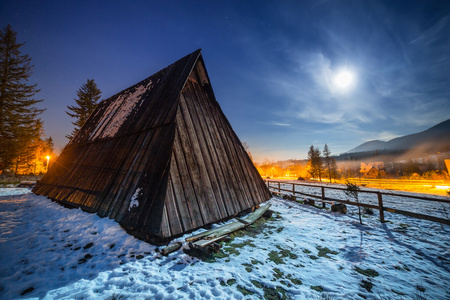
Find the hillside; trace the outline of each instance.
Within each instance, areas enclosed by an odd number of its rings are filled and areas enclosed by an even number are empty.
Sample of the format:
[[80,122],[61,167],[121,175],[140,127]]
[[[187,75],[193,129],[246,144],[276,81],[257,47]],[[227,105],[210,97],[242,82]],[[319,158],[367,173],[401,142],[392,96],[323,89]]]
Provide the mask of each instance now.
[[406,151],[413,150],[414,152],[427,153],[433,153],[445,151],[449,151],[450,147],[450,119],[449,119],[422,132],[417,133],[395,138],[386,142],[384,141],[375,140],[366,142],[350,150],[346,153],[364,152],[385,150],[398,151]]

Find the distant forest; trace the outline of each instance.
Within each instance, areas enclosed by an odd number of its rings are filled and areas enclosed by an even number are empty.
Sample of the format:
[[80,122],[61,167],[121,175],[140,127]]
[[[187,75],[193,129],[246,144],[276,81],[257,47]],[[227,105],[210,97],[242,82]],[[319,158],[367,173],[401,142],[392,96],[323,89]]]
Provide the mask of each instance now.
[[[378,150],[372,151],[345,153],[331,157],[336,161],[337,168],[333,174],[331,180],[341,180],[347,178],[391,178],[414,179],[445,180],[450,180],[445,163],[446,159],[450,159],[450,151],[432,154],[428,154],[414,155],[411,151],[401,150]],[[255,165],[263,178],[311,179],[319,179],[317,175],[313,176],[311,169],[311,159],[297,160],[289,160],[274,162],[267,161]],[[322,179],[330,179],[325,167],[323,167],[325,171],[321,175]]]

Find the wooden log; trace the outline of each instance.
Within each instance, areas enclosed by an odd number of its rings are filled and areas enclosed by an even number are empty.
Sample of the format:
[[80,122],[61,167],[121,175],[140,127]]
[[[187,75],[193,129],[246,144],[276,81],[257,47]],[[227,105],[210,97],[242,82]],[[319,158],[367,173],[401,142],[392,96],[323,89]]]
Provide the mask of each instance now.
[[193,248],[202,248],[209,245],[221,240],[225,238],[227,236],[225,235],[210,239],[204,239],[198,240],[194,242],[190,243],[190,247]]
[[[233,222],[217,228],[210,230],[204,232],[187,238],[186,239],[187,242],[192,242],[201,239],[211,239],[228,234],[243,228],[248,225],[238,221],[239,222]],[[252,224],[266,212],[271,205],[265,205],[267,206],[260,207],[247,217],[248,218],[243,219],[246,223]]]
[[246,221],[240,218],[236,217],[235,218],[236,220],[246,225],[247,225],[251,224]]
[[217,228],[200,233],[189,237],[185,239],[188,243],[189,242],[195,241],[210,235],[213,235],[223,230],[233,232],[237,230],[241,229],[245,227],[245,224],[238,222],[233,222]]
[[249,222],[250,224],[255,222],[258,219],[269,209],[271,205],[270,204],[259,208],[256,210],[246,218],[245,217],[245,221]]
[[176,251],[181,248],[182,244],[181,242],[176,242],[162,249],[160,252],[162,255],[166,256],[171,253]]

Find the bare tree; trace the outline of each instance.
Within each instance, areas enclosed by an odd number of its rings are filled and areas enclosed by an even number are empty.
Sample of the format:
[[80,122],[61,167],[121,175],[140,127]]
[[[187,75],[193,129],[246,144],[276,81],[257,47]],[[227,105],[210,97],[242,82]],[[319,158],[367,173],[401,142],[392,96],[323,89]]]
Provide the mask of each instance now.
[[363,224],[362,222],[361,213],[361,209],[359,205],[359,197],[360,187],[355,184],[350,183],[352,182],[347,181],[346,183],[347,189],[344,191],[346,195],[355,199],[358,204],[358,208],[359,220],[361,225]]

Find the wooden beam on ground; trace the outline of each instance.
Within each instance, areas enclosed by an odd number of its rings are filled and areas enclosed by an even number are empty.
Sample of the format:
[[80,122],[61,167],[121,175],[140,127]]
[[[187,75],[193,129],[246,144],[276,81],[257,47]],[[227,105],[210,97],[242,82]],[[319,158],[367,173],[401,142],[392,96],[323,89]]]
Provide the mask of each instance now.
[[181,248],[182,244],[181,242],[177,242],[175,243],[170,245],[162,249],[160,252],[162,255],[166,256],[171,253],[176,251]]
[[[254,223],[258,219],[269,209],[270,205],[266,205],[257,209],[246,218],[241,220],[242,222],[239,221],[227,224],[223,226],[194,235],[187,238],[186,239],[187,242],[191,242],[196,241],[200,239],[209,240],[217,238],[241,229],[250,224]],[[245,224],[245,222],[249,224]]]
[[202,248],[209,245],[221,240],[225,238],[227,236],[225,235],[210,239],[203,239],[196,241],[192,243],[190,243],[190,247],[192,248],[196,248],[200,247]]
[[251,224],[246,221],[240,218],[236,217],[235,219],[240,222],[246,225],[248,225]]
[[211,234],[213,234],[222,230],[223,229],[225,229],[234,230],[230,232],[232,232],[240,229],[246,226],[245,225],[245,224],[238,222],[233,222],[214,229],[209,230],[195,235],[189,237],[185,239],[187,243],[188,242],[192,242],[198,240],[207,236]]

